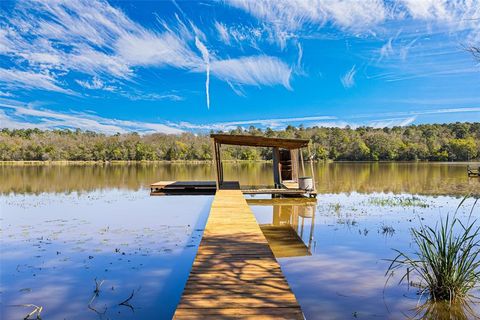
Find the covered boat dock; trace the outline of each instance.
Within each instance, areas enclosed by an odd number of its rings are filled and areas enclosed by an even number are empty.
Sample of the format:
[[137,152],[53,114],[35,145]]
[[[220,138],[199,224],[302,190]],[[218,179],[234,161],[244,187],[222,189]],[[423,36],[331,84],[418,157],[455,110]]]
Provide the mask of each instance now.
[[[260,136],[217,134],[212,134],[213,154],[213,158],[215,165],[216,181],[161,181],[151,184],[150,188],[152,195],[179,194],[214,194],[218,190],[226,190],[239,189],[245,194],[270,194],[273,196],[301,196],[316,197],[313,163],[309,155],[310,176],[306,176],[305,163],[302,150],[307,147],[310,156],[309,139],[268,138]],[[238,181],[226,181],[224,177],[223,162],[221,154],[221,145],[229,145],[272,148],[273,172],[273,182],[271,187],[262,187],[246,188],[241,186]]]

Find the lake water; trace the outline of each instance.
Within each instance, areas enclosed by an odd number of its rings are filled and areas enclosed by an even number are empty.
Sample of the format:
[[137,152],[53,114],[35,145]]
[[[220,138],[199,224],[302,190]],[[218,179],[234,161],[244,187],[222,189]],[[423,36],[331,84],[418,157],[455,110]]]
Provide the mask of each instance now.
[[[214,177],[213,165],[159,164],[131,165],[43,166],[0,166],[0,217],[1,231],[0,306],[2,319],[22,319],[37,306],[41,306],[43,319],[170,319],[179,300],[198,246],[209,211],[212,196],[150,197],[148,185],[159,180],[208,180]],[[480,192],[480,178],[467,178],[465,164],[437,163],[324,163],[315,165],[318,195],[316,204],[298,204],[290,202],[262,203],[260,196],[254,197],[251,206],[261,226],[289,228],[298,234],[299,241],[280,249],[272,244],[283,271],[298,300],[307,319],[403,319],[422,315],[426,311],[416,310],[416,306],[424,301],[415,288],[399,285],[395,278],[385,286],[385,272],[395,253],[391,248],[413,251],[410,228],[422,224],[433,225],[448,213],[454,212],[465,194]],[[271,163],[230,163],[225,165],[225,180],[239,180],[242,185],[270,185],[272,180]],[[480,313],[480,308],[475,302],[456,310],[456,319],[469,319]],[[468,219],[474,198],[465,201],[456,214],[464,221]],[[429,308],[428,313],[430,319],[437,312],[439,308]],[[476,218],[480,212],[478,205],[473,214]]]

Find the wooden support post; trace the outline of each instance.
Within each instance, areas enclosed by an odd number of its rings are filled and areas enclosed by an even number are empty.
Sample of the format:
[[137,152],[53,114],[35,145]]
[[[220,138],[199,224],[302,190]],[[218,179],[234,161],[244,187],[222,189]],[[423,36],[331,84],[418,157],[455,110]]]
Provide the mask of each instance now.
[[314,173],[313,158],[313,157],[311,153],[310,145],[308,145],[308,153],[310,164],[312,177],[313,187],[314,191],[316,191],[315,177]]
[[224,181],[223,170],[223,165],[221,157],[220,146],[221,146],[218,142],[217,144],[217,148],[218,160],[218,164],[219,182],[219,187],[221,188]]
[[273,167],[274,187],[276,188],[280,188],[281,184],[280,162],[279,159],[280,156],[278,147],[274,147],[272,153],[273,163]]
[[302,170],[302,174],[304,178],[306,174],[306,172],[305,174],[304,161],[302,149],[299,149],[300,157],[301,164]]
[[219,180],[218,163],[217,146],[217,142],[216,144],[215,139],[212,139],[213,149],[213,158],[215,165],[216,184],[216,188],[218,191],[219,187]]
[[298,152],[299,154],[299,149],[293,149],[291,150],[290,151],[291,165],[292,175],[291,180],[298,182],[299,174],[299,159]]

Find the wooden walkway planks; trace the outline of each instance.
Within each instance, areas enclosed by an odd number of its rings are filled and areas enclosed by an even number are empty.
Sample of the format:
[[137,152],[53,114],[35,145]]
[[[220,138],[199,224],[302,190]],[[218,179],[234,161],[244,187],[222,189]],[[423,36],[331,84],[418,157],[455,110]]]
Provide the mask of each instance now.
[[214,198],[204,234],[188,280],[174,317],[176,319],[202,319],[206,318],[225,319],[304,319],[301,309],[284,276],[254,216],[240,190],[218,190]]

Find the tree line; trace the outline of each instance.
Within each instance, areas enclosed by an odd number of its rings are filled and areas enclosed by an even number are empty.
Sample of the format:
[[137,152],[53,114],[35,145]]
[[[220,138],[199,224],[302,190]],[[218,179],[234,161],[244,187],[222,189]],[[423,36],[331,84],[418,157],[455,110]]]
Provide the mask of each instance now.
[[[392,160],[403,161],[419,160],[426,161],[464,161],[480,159],[480,122],[470,123],[457,123],[446,124],[426,124],[378,129],[369,127],[350,128],[300,127],[287,126],[284,130],[260,129],[252,126],[248,129],[238,128],[226,133],[235,134],[260,135],[268,137],[293,138],[311,139],[311,156],[304,150],[304,157],[312,156],[316,160],[341,160],[364,161]],[[154,160],[212,160],[211,142],[208,134],[183,133],[179,135],[155,134],[140,135],[135,133],[109,135],[88,131],[75,130],[4,129],[0,131],[0,161],[36,160],[103,161],[126,160],[131,161]],[[272,156],[270,148],[263,148],[224,146],[222,150],[224,159],[253,160],[270,160]]]

